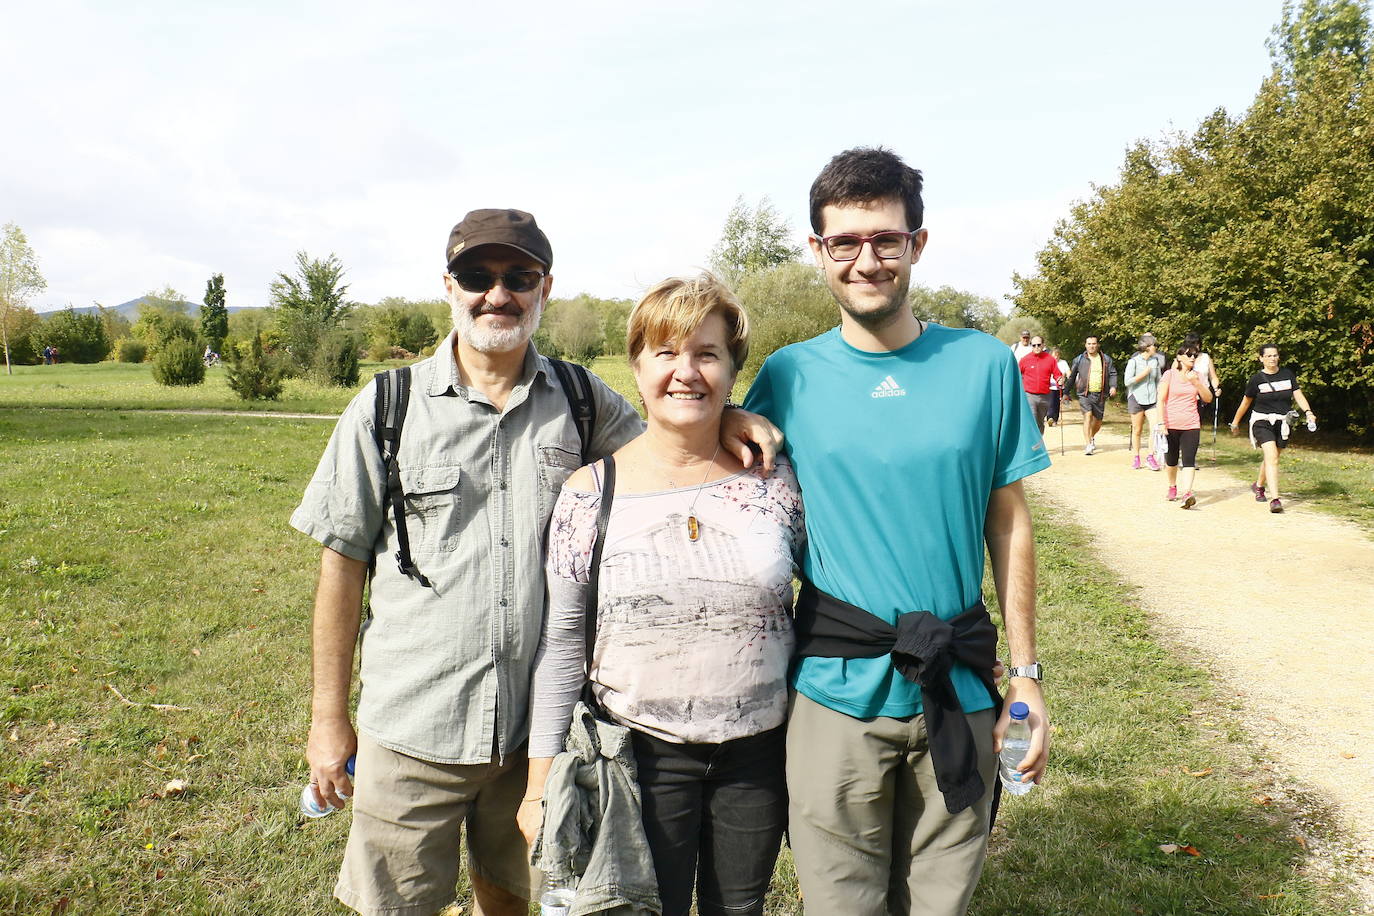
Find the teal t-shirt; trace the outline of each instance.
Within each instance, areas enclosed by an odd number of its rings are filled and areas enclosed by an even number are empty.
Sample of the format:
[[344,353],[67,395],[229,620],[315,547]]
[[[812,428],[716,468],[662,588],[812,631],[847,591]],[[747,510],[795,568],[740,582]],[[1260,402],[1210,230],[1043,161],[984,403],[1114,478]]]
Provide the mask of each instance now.
[[[949,620],[978,601],[984,570],[984,521],[991,492],[1047,467],[1051,463],[1028,406],[1017,365],[1008,347],[982,332],[931,325],[914,342],[897,351],[875,353],[858,350],[843,341],[838,329],[774,352],[764,363],[743,406],[770,419],[782,432],[803,493],[808,541],[802,570],[819,589],[894,623],[900,613],[924,609]],[[907,716],[921,711],[919,686],[899,676],[887,656],[873,659],[803,658],[793,666],[794,688],[820,704],[855,717]],[[956,665],[952,678],[964,709],[971,712],[992,706],[985,686],[969,669]]]

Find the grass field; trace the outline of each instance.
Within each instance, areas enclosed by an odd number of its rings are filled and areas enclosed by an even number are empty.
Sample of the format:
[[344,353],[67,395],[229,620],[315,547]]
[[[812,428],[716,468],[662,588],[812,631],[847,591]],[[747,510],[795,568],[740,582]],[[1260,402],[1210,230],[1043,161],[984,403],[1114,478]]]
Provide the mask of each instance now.
[[[16,406],[111,409],[191,409],[338,414],[356,391],[323,386],[303,379],[287,379],[281,400],[245,402],[227,386],[224,366],[207,369],[205,384],[186,387],[164,387],[153,381],[151,363],[133,364],[107,362],[91,365],[15,366],[13,375],[0,374],[0,406]],[[397,363],[363,363],[360,385],[386,365],[401,365]]]
[[[333,388],[302,379],[288,379],[281,400],[244,402],[227,386],[224,366],[209,369],[203,385],[184,387],[165,387],[153,381],[151,364],[100,363],[91,365],[15,366],[13,375],[0,374],[0,407],[85,408],[123,410],[224,410],[266,412],[338,414],[377,371],[404,363],[395,361],[386,363],[364,362],[361,366],[359,387],[352,389]],[[599,357],[592,368],[606,382],[622,392],[633,393],[634,383],[624,356]],[[742,398],[748,382],[742,378],[736,386],[736,398]]]
[[[6,672],[1,725],[0,913],[342,913],[328,898],[347,828],[347,815],[306,822],[296,813],[308,712],[308,622],[318,548],[285,524],[331,429],[328,422],[278,418],[250,423],[231,417],[0,407],[0,669]],[[1108,571],[1089,561],[1083,533],[1039,515],[1037,539],[1057,549],[1041,551],[1041,647],[1055,681],[1049,694],[1056,735],[1050,776],[1042,790],[1006,802],[972,912],[979,914],[1326,914],[1352,911],[1339,881],[1313,869],[1310,849],[1322,845],[1323,812],[1284,789],[1247,747],[1235,717],[1201,670],[1178,662],[1153,639],[1146,619]],[[801,912],[785,854],[768,907],[772,915]],[[5,403],[21,400],[22,388],[8,387]]]

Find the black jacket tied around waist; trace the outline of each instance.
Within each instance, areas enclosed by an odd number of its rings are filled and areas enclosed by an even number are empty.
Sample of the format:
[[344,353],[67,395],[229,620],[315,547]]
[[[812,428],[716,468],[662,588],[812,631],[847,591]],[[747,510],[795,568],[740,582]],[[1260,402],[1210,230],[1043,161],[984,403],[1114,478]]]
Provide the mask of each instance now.
[[1003,701],[991,676],[996,661],[997,631],[981,598],[973,606],[946,622],[927,610],[901,613],[895,626],[865,610],[822,592],[804,580],[795,607],[796,657],[875,658],[888,653],[896,670],[906,679],[919,685],[933,768],[948,811],[954,815],[978,801],[987,789],[977,767],[977,751],[971,730],[949,674],[956,660],[970,668],[985,683],[999,717]]

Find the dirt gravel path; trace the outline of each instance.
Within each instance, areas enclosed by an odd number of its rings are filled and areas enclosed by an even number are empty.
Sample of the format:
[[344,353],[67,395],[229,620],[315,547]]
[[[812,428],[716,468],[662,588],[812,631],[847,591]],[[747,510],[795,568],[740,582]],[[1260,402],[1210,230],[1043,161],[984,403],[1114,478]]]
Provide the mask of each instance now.
[[[1195,487],[1199,505],[1189,512],[1166,500],[1167,472],[1131,471],[1126,439],[1104,430],[1097,436],[1098,453],[1086,457],[1076,413],[1064,430],[1065,454],[1060,457],[1058,429],[1045,430],[1054,465],[1026,482],[1035,500],[1051,504],[1095,536],[1099,560],[1138,590],[1141,603],[1191,662],[1214,673],[1219,689],[1242,703],[1251,732],[1284,773],[1316,790],[1341,813],[1341,828],[1353,839],[1358,860],[1368,866],[1374,856],[1374,746],[1360,740],[1374,718],[1374,541],[1362,529],[1285,498],[1283,514],[1273,514],[1254,500],[1247,483],[1206,467],[1204,444]],[[1364,894],[1374,903],[1374,884],[1365,880]]]

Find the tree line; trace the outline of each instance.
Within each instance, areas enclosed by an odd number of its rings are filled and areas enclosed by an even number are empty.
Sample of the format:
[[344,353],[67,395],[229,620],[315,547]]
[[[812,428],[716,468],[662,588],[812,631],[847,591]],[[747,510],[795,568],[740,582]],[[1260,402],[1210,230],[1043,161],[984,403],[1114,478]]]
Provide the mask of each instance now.
[[1060,337],[1076,339],[1098,332],[1106,349],[1123,354],[1143,330],[1172,345],[1190,329],[1199,332],[1232,392],[1255,371],[1258,346],[1274,342],[1326,423],[1365,437],[1374,435],[1374,210],[1374,77],[1368,4],[1351,0],[1288,0],[1268,42],[1273,67],[1247,111],[1235,117],[1219,107],[1191,133],[1138,142],[1128,150],[1118,180],[1073,209],[1038,256],[1035,275],[1015,278],[1017,308]]
[[[204,380],[204,350],[221,354],[229,365],[229,382],[245,399],[278,397],[285,377],[304,376],[326,384],[356,386],[361,358],[407,360],[428,355],[453,326],[446,299],[412,300],[391,296],[369,306],[349,300],[344,265],[334,253],[320,259],[298,251],[293,270],[280,272],[272,283],[269,308],[229,312],[223,274],[209,278],[198,316],[180,292],[168,286],[143,296],[135,321],[105,307],[88,314],[67,309],[43,319],[23,304],[25,296],[44,287],[35,257],[16,226],[17,242],[10,247],[29,272],[10,271],[28,283],[19,293],[6,293],[0,324],[6,331],[6,358],[21,364],[35,363],[43,346],[56,346],[65,362],[97,362],[111,357],[125,362],[153,361],[155,378],[167,384],[196,385]],[[740,198],[727,216],[709,263],[737,292],[752,322],[751,357],[744,370],[747,376],[776,348],[823,332],[837,325],[837,309],[820,270],[802,259],[805,251],[793,242],[793,232],[765,197],[753,208]],[[534,341],[541,353],[590,365],[593,359],[626,353],[626,325],[633,300],[582,295],[550,299]],[[1007,320],[993,300],[946,286],[935,288],[913,286],[908,300],[918,316],[952,326],[997,332]]]

